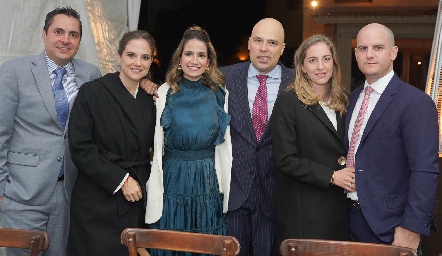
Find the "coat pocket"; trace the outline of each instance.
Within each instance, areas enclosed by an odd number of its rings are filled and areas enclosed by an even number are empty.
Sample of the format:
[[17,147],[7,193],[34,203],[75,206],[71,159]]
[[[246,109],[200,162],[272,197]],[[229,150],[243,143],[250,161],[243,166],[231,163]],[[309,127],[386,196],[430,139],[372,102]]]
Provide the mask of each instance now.
[[10,151],[9,150],[7,159],[8,163],[18,165],[34,167],[38,166],[39,162],[39,155],[37,154],[22,153],[18,152]]
[[399,194],[387,195],[386,198],[386,203],[388,207],[388,208],[392,209],[397,208],[402,208],[405,206],[407,199],[407,194],[403,193]]

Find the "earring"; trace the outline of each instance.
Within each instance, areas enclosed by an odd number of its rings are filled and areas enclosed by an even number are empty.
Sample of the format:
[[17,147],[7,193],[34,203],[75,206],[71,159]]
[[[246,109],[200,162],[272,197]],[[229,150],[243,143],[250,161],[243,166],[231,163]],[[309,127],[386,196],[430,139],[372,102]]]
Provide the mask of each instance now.
[[181,69],[181,64],[179,64],[177,70],[181,70],[182,68]]

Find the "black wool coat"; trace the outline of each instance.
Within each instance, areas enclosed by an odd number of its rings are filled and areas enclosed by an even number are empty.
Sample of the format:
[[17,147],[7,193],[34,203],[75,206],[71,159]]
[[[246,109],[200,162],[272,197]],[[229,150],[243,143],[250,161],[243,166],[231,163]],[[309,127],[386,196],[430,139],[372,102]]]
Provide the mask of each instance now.
[[[68,254],[72,256],[81,255],[128,255],[127,248],[120,243],[120,234],[126,227],[141,227],[144,223],[144,217],[146,192],[145,185],[150,175],[149,148],[153,146],[153,141],[155,121],[155,109],[152,96],[147,94],[140,88],[135,99],[126,89],[119,78],[118,73],[112,73],[83,85],[79,91],[72,109],[69,122],[69,139],[72,158],[79,170],[78,176],[74,186],[71,205],[71,219],[69,237]],[[143,192],[143,200],[133,203],[127,201],[124,197],[121,189],[114,193],[127,173],[139,183]]]

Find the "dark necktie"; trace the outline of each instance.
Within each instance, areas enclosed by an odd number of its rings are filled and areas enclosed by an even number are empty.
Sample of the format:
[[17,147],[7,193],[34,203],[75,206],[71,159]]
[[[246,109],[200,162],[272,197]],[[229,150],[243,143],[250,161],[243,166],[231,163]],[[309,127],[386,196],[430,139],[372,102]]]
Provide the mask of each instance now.
[[260,84],[257,91],[253,105],[252,112],[252,118],[253,128],[254,128],[257,141],[260,141],[261,137],[265,130],[268,120],[267,92],[266,81],[268,77],[267,75],[262,75],[258,74],[257,78]]
[[[54,71],[56,75],[54,82],[53,89],[54,98],[55,102],[55,106],[57,113],[58,118],[61,125],[64,130],[65,130],[66,123],[69,115],[69,105],[68,100],[63,86],[62,79],[63,81],[63,76],[66,72],[65,68],[59,67]],[[58,177],[61,178],[64,176],[64,158],[63,161]]]

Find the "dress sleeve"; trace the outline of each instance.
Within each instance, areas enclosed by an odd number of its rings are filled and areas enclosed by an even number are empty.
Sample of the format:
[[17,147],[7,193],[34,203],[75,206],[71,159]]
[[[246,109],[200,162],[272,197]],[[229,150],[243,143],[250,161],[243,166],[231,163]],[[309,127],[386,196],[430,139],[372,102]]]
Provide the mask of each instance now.
[[171,102],[169,101],[173,100],[173,96],[171,94],[171,90],[169,87],[169,89],[166,96],[166,100],[165,107],[160,118],[160,126],[161,126],[165,129],[169,127],[171,123],[171,115],[170,110],[171,110],[170,106]]
[[215,146],[220,144],[224,142],[224,137],[227,127],[230,123],[231,118],[230,115],[225,112],[223,108],[225,100],[225,93],[223,90],[219,89],[215,92],[217,103],[217,108],[219,127],[217,137],[214,143]]

